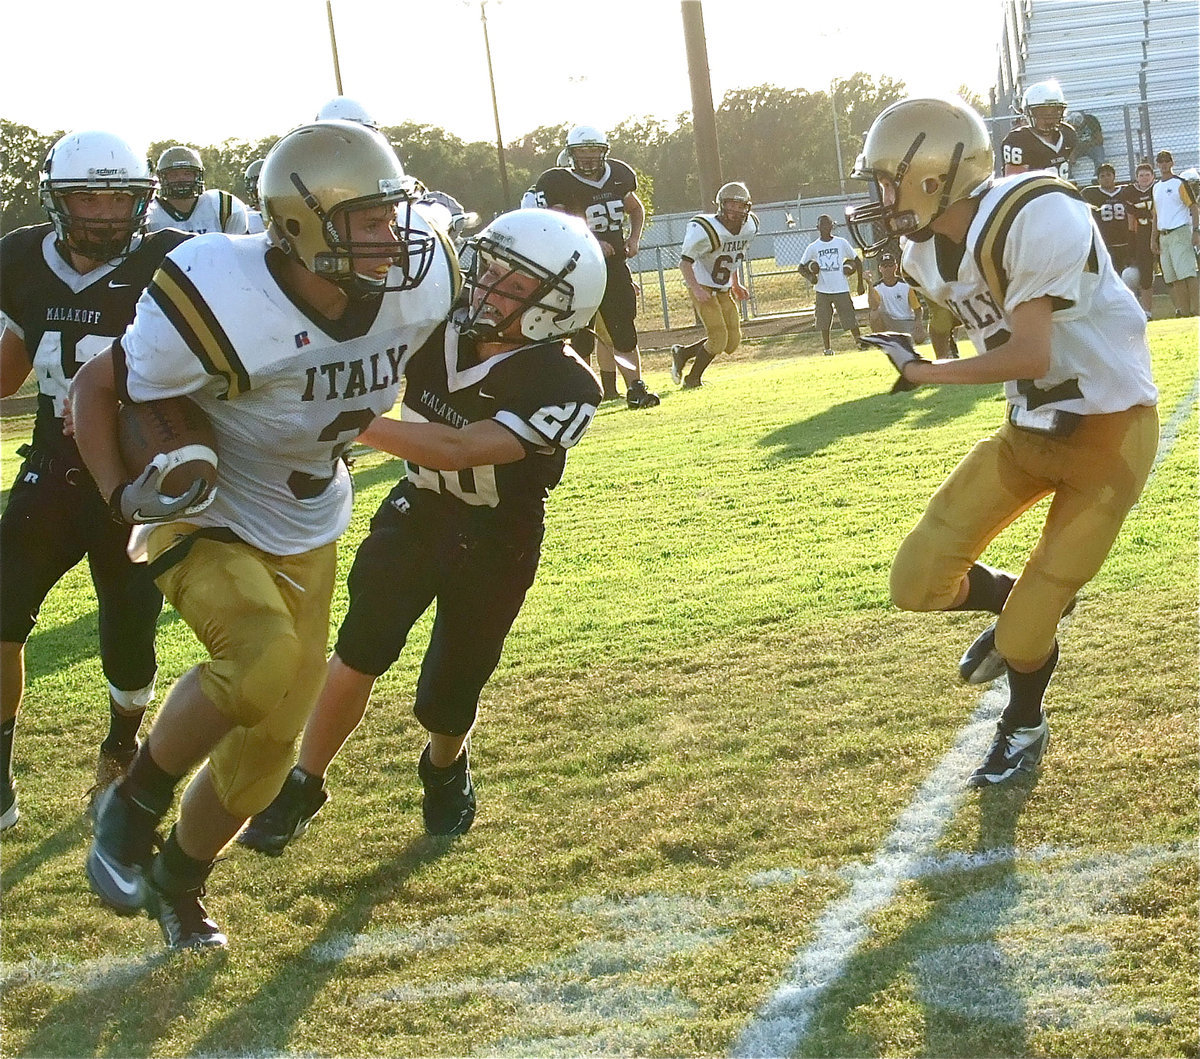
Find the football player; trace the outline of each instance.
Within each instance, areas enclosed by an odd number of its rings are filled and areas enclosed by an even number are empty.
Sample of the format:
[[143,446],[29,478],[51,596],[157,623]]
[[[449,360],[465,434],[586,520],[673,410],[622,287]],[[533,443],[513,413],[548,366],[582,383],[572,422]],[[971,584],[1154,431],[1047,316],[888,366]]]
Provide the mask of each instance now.
[[64,411],[70,380],[83,363],[111,344],[133,318],[136,301],[167,252],[188,238],[178,231],[144,235],[146,212],[155,185],[145,160],[119,137],[108,132],[88,131],[64,135],[49,151],[40,180],[40,196],[50,222],[13,231],[0,239],[0,321],[0,396],[11,396],[34,371],[38,385],[37,411],[31,443],[18,451],[24,456],[0,523],[0,666],[0,783],[0,829],[14,825],[19,815],[11,769],[15,723],[24,693],[24,649],[46,595],[65,573],[87,556],[98,602],[100,657],[109,690],[110,726],[97,760],[96,784],[105,786],[124,772],[135,751],[141,718],[153,695],[156,669],[153,633],[163,598],[141,565],[131,563],[126,553],[129,529],[112,522],[85,469],[76,442],[64,434]]
[[[672,345],[672,381],[688,389],[701,386],[703,372],[718,354],[735,352],[741,342],[739,303],[749,296],[738,275],[739,269],[760,226],[758,218],[752,211],[752,201],[747,185],[735,181],[722,185],[715,198],[716,213],[698,215],[689,222],[682,241],[680,268],[694,308],[705,328],[705,337],[689,345]],[[688,362],[694,358],[695,362],[686,377],[682,374]]]
[[243,179],[247,198],[247,220],[249,234],[259,234],[265,230],[261,212],[258,185],[263,159],[255,159],[250,163],[245,171]]
[[[342,455],[363,429],[395,403],[407,350],[418,348],[445,317],[460,282],[454,253],[412,208],[411,183],[384,136],[355,122],[331,121],[301,126],[282,137],[269,152],[259,177],[266,234],[238,238],[216,233],[191,239],[167,257],[138,304],[135,320],[119,341],[80,370],[72,388],[76,433],[94,480],[116,516],[140,523],[134,538],[158,584],[210,654],[174,684],[126,778],[100,796],[86,868],[92,888],[107,905],[128,915],[145,906],[157,917],[170,948],[222,947],[227,941],[200,901],[214,859],[249,818],[272,802],[289,771],[295,741],[308,718],[324,680],[330,601],[336,574],[336,542],[350,520],[353,487]],[[192,504],[193,495],[162,497],[144,474],[127,481],[114,432],[117,401],[147,401],[181,395],[189,396],[212,420],[219,456],[217,487],[207,507]],[[158,855],[153,855],[156,828],[173,803],[176,786],[200,765],[183,795],[177,822]]]
[[860,350],[864,346],[850,292],[849,277],[857,275],[857,294],[862,295],[865,289],[861,261],[849,241],[842,237],[833,235],[834,222],[830,215],[822,214],[817,219],[818,237],[806,247],[800,262],[800,270],[815,287],[815,322],[822,335],[824,355],[834,356],[831,340],[833,314],[835,307],[841,328],[851,331]]
[[1153,290],[1156,262],[1152,241],[1154,226],[1154,202],[1153,197],[1154,169],[1148,160],[1144,160],[1136,166],[1134,182],[1123,186],[1121,190],[1121,198],[1127,210],[1131,238],[1132,272],[1127,270],[1123,275],[1130,280],[1148,321],[1153,317]]
[[147,230],[154,231],[170,227],[198,234],[217,232],[232,234],[247,234],[249,230],[246,206],[242,201],[228,192],[215,189],[205,190],[204,167],[198,151],[184,146],[174,146],[162,151],[156,166],[157,192],[148,212]]
[[[600,375],[606,397],[616,396],[616,372],[618,368],[625,381],[627,405],[632,408],[650,408],[661,403],[657,394],[649,391],[641,376],[641,362],[636,324],[637,294],[627,261],[638,253],[645,216],[644,206],[636,192],[637,176],[627,164],[608,156],[609,144],[606,136],[593,126],[579,125],[569,130],[566,149],[572,161],[569,168],[554,167],[542,173],[534,185],[533,201],[537,207],[546,207],[582,217],[603,248],[608,275],[605,297],[598,315],[605,344],[611,346],[616,356],[610,366],[599,355]],[[582,331],[572,342],[584,357],[591,357],[588,332]],[[624,235],[626,217],[630,225],[629,236]]]
[[1051,169],[1064,180],[1069,179],[1070,164],[1077,142],[1076,131],[1064,121],[1067,105],[1061,86],[1056,79],[1033,84],[1025,91],[1022,102],[1022,114],[1028,124],[1012,130],[1004,139],[1001,147],[1004,176],[1033,170]]
[[[977,788],[1002,782],[1038,764],[1050,738],[1042,701],[1058,660],[1057,624],[1082,587],[1098,572],[1150,471],[1158,442],[1157,392],[1152,378],[1144,315],[1113,267],[1086,204],[1073,186],[1044,171],[993,180],[989,133],[976,112],[961,100],[910,99],[888,106],[872,124],[853,175],[876,185],[878,201],[847,210],[853,233],[866,250],[888,235],[907,236],[902,269],[932,300],[951,307],[967,329],[978,356],[932,363],[917,356],[904,336],[872,336],[908,384],[1005,384],[1007,421],[968,454],[935,494],[892,562],[891,599],[901,609],[987,611],[998,616],[960,661],[960,676],[978,683],[1007,672],[1009,699],[1000,717],[993,746],[967,782]],[[1027,509],[1046,496],[1053,497],[1040,538],[1019,576],[976,561],[992,539]]]
[[535,207],[502,215],[468,241],[472,253],[463,298],[451,317],[408,362],[401,420],[378,419],[361,440],[407,460],[407,474],[378,509],[348,577],[350,608],[340,628],[324,691],[301,744],[299,760],[274,803],[254,819],[238,841],[254,849],[274,855],[302,831],[327,798],[324,781],[329,764],[363,716],[373,684],[396,660],[414,623],[436,599],[436,616],[416,689],[414,713],[429,735],[416,767],[424,788],[423,823],[429,835],[464,835],[477,810],[466,739],[476,720],[480,692],[498,664],[505,638],[535,577],[543,539],[545,499],[563,475],[567,452],[584,436],[602,395],[596,377],[563,339],[587,323],[602,301],[607,272],[600,246],[580,219]]
[[1110,163],[1102,163],[1097,170],[1098,184],[1085,187],[1081,191],[1083,198],[1092,207],[1094,216],[1116,270],[1120,275],[1131,263],[1131,234],[1128,213],[1122,194],[1122,188],[1117,185],[1115,169]]

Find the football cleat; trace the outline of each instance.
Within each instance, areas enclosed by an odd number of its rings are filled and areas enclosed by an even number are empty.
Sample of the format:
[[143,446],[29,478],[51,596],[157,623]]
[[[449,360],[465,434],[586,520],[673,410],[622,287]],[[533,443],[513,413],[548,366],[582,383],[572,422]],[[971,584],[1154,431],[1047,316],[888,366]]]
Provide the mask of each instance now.
[[963,655],[958,663],[959,675],[964,682],[971,684],[980,684],[991,683],[1005,672],[1006,667],[1004,658],[998,652],[995,645],[995,636],[996,622],[992,622],[975,640]]
[[826,348],[824,351],[824,356],[833,356],[835,351],[831,348]]
[[89,799],[88,812],[90,818],[95,819],[97,803],[101,794],[115,783],[124,777],[139,748],[139,744],[136,740],[131,748],[114,751],[108,751],[101,747],[97,759],[95,784],[87,791]]
[[20,815],[16,796],[15,783],[9,778],[0,789],[0,831],[6,830],[16,824]]
[[692,379],[691,377],[687,377],[683,380],[682,387],[683,390],[687,390],[700,388],[704,385],[701,379]]
[[1049,742],[1049,730],[1045,716],[1037,726],[1009,729],[1000,722],[992,745],[982,764],[968,777],[967,786],[977,788],[1004,782],[1020,771],[1033,771],[1042,759]]
[[145,870],[159,841],[155,831],[157,820],[148,811],[132,804],[118,794],[118,784],[114,784],[101,794],[97,802],[93,830],[93,838],[85,866],[91,888],[104,903],[119,914],[130,915],[142,908],[146,900]]
[[644,381],[640,379],[628,386],[626,396],[628,408],[649,408],[657,406],[661,403],[660,396],[648,390]]
[[328,799],[328,794],[318,777],[312,776],[296,766],[289,773],[279,793],[269,806],[254,816],[237,839],[239,844],[270,856],[279,856],[290,842],[304,834],[312,820]]
[[227,937],[210,917],[200,900],[205,894],[204,887],[168,894],[157,887],[152,879],[147,885],[146,907],[151,917],[157,919],[168,947],[173,950],[191,950],[226,947],[228,943]]
[[680,385],[683,380],[683,371],[686,366],[688,358],[683,351],[684,347],[678,343],[671,346],[671,362],[670,375],[672,382],[676,385]]
[[470,771],[468,747],[464,745],[463,751],[450,766],[443,768],[433,766],[430,759],[430,748],[427,743],[419,760],[418,772],[424,787],[422,810],[426,833],[433,836],[450,836],[463,835],[471,828],[476,812],[476,799]]

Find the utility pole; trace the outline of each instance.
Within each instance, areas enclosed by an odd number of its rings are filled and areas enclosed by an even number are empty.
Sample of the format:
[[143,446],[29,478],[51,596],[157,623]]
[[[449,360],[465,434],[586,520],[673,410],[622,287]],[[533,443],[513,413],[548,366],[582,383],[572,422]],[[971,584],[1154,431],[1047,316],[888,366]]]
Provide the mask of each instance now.
[[486,13],[486,6],[487,0],[480,0],[481,19],[483,30],[496,133],[496,141],[498,162],[503,200],[505,210],[511,205],[504,147],[502,138],[488,32]]
[[336,40],[331,0],[326,0],[327,15],[336,87],[338,96],[343,95],[342,82]]
[[846,194],[846,190],[844,170],[840,141],[839,122],[836,100],[837,80],[831,80],[830,94],[836,158],[840,192],[843,198]]
[[694,132],[701,192],[705,205],[712,202],[722,182],[721,166],[714,111],[701,0],[682,0],[681,5],[691,92]]

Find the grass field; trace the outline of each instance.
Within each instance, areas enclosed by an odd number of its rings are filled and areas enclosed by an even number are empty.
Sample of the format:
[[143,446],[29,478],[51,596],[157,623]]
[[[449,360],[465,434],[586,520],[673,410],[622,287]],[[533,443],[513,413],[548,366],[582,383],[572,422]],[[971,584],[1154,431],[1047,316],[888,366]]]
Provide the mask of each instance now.
[[[1062,660],[1047,699],[1053,739],[1041,777],[978,795],[961,786],[987,740],[1002,694],[957,683],[955,660],[985,622],[979,615],[900,615],[887,602],[887,571],[895,548],[945,474],[1003,415],[999,387],[928,389],[890,397],[891,371],[876,353],[819,357],[811,335],[767,339],[710,368],[702,391],[674,392],[661,357],[648,362],[664,404],[640,414],[605,404],[551,499],[543,567],[484,699],[472,749],[481,810],[471,834],[451,843],[422,835],[415,763],[424,738],[409,709],[428,618],[398,666],[379,684],[366,720],[330,771],[332,798],[308,834],[276,861],[235,847],[213,872],[207,906],[232,939],[228,952],[166,957],[154,922],[113,917],[89,893],[82,869],[88,838],[82,803],[106,720],[87,567],[75,570],[51,595],[28,651],[28,691],[15,750],[22,819],[3,839],[2,1042],[4,1056],[1197,1056],[1197,332],[1194,320],[1150,325],[1164,431],[1163,457],[1105,566],[1064,626]],[[399,466],[374,455],[358,462],[356,519],[343,544],[344,566]],[[168,610],[160,623],[161,689],[199,657],[190,631]],[[993,545],[986,560],[1018,566],[1036,538],[1040,505]],[[4,424],[5,481],[26,422]]]

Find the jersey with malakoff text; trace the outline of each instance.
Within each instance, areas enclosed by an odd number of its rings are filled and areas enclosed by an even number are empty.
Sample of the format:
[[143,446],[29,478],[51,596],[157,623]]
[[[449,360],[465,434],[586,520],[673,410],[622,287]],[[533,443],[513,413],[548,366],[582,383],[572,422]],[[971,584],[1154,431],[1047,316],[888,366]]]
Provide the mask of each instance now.
[[594,181],[569,168],[553,168],[542,173],[533,189],[536,205],[547,209],[560,205],[569,212],[583,218],[598,240],[608,243],[621,252],[617,258],[624,260],[625,197],[637,188],[637,174],[626,164],[616,159],[608,159],[600,176]]
[[1077,135],[1072,126],[1063,122],[1050,140],[1045,139],[1029,125],[1013,130],[1004,139],[1001,147],[1003,164],[1025,166],[1032,170],[1051,170],[1063,180],[1068,180],[1070,164],[1077,142]]
[[752,211],[735,234],[725,225],[718,214],[699,214],[687,224],[681,248],[681,257],[692,262],[696,279],[701,285],[719,290],[727,290],[731,288],[739,266],[746,258],[750,244],[759,230],[760,224],[758,217]]
[[1072,185],[1044,173],[1032,172],[991,180],[974,195],[979,205],[967,232],[965,248],[937,235],[929,240],[908,242],[903,251],[903,270],[931,299],[955,312],[980,354],[1008,342],[1013,309],[1034,299],[1050,298],[1052,310],[1050,367],[1044,377],[1006,382],[1006,399],[1016,408],[1033,412],[1042,408],[1080,414],[1104,414],[1156,403],[1157,391],[1152,378],[1144,311],[1116,272],[1086,203]]
[[458,265],[446,243],[419,287],[351,303],[341,320],[329,320],[293,301],[276,280],[280,251],[271,248],[267,236],[234,237],[214,234],[194,238],[169,255],[138,304],[136,317],[118,346],[124,356],[116,371],[123,398],[141,402],[181,395],[190,396],[210,418],[216,431],[219,462],[216,498],[207,509],[187,521],[203,526],[225,526],[256,547],[275,555],[300,554],[334,540],[344,531],[351,514],[352,486],[342,455],[367,425],[396,402],[405,362],[446,316],[459,287]]

